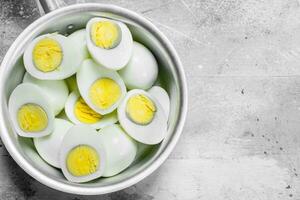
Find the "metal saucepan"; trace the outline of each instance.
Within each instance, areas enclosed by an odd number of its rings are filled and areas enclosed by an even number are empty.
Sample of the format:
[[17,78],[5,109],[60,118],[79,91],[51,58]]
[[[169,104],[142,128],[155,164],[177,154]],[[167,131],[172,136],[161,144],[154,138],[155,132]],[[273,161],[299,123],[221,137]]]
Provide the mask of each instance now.
[[[187,86],[183,68],[179,58],[174,48],[168,39],[150,22],[140,15],[132,11],[117,6],[111,5],[90,3],[78,4],[64,7],[62,2],[58,0],[39,0],[40,10],[48,13],[35,21],[22,32],[11,46],[4,58],[0,70],[0,126],[1,138],[9,153],[18,164],[22,168],[30,175],[40,182],[50,187],[61,191],[75,194],[92,195],[108,193],[126,188],[138,182],[146,177],[159,167],[166,159],[172,151],[180,136],[183,128],[187,111]],[[43,33],[48,33],[58,31],[63,34],[67,34],[84,27],[87,21],[94,16],[101,16],[120,20],[127,23],[133,35],[134,39],[143,43],[155,54],[160,66],[159,81],[164,85],[170,96],[171,104],[168,134],[164,141],[160,144],[149,149],[147,154],[138,158],[133,165],[123,172],[113,177],[100,179],[89,183],[79,184],[69,182],[65,179],[60,171],[49,166],[38,156],[32,144],[32,140],[19,137],[18,138],[12,127],[9,117],[7,103],[10,94],[15,87],[21,82],[24,72],[24,68],[22,62],[22,54],[25,48],[32,39]]]

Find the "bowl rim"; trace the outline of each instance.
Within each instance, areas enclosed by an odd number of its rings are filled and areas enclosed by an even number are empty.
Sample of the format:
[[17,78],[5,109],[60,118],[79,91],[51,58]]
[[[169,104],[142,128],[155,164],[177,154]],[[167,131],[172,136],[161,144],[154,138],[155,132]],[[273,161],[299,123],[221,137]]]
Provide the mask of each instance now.
[[[96,3],[81,3],[63,7],[53,11],[41,17],[29,25],[17,38],[9,48],[1,64],[0,71],[0,134],[2,140],[6,148],[11,156],[24,171],[41,183],[51,188],[64,192],[83,195],[96,195],[110,193],[132,186],[148,176],[158,168],[168,157],[175,146],[182,132],[187,114],[188,100],[186,79],[183,67],[179,57],[174,47],[164,34],[146,18],[133,11],[115,5]],[[67,13],[74,12],[74,10],[85,11],[94,11],[109,12],[114,14],[118,14],[126,18],[132,19],[140,24],[153,34],[165,48],[172,61],[174,64],[178,80],[178,84],[180,93],[180,105],[178,117],[171,138],[165,148],[156,159],[148,166],[141,171],[129,178],[120,182],[110,185],[98,187],[82,187],[79,185],[72,185],[58,181],[44,174],[29,163],[18,150],[10,138],[8,131],[8,125],[4,123],[5,114],[5,110],[3,109],[6,105],[4,99],[5,84],[4,79],[8,64],[12,54],[24,37],[34,29],[40,26],[43,22],[48,20],[57,15],[64,15]]]

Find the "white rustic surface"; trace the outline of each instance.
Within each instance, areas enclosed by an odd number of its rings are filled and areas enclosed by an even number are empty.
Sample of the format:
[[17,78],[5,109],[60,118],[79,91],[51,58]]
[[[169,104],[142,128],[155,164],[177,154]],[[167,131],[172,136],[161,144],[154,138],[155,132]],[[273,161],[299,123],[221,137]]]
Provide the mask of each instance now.
[[[300,199],[300,33],[300,2],[296,0],[134,0],[103,0],[92,2],[110,3],[134,10],[148,18],[164,32],[175,46],[184,64],[189,86],[189,111],[184,132],[176,148],[167,161],[152,175],[133,187],[108,195],[88,197],[69,195],[47,188],[31,178],[18,167],[1,144],[0,153],[0,199],[48,199],[58,199],[79,200],[92,199],[115,200],[165,200],[169,199],[188,200],[200,199],[209,200],[269,200]],[[0,0],[0,60],[19,33],[40,15],[33,0]],[[68,0],[68,4],[84,2]]]

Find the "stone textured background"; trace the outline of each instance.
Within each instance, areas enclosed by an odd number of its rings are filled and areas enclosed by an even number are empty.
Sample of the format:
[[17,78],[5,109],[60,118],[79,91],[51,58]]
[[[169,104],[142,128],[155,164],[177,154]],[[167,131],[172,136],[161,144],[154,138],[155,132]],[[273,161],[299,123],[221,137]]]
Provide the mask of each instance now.
[[[32,200],[47,199],[83,200],[88,199],[119,200],[152,200],[165,199],[192,200],[196,199],[215,200],[268,200],[300,199],[300,33],[300,2],[296,0],[142,0],[103,0],[92,2],[110,3],[134,10],[148,18],[164,32],[174,45],[182,59],[185,69],[189,86],[189,112],[184,132],[177,146],[167,161],[152,175],[136,185],[122,191],[107,195],[88,197],[66,194],[47,188],[31,178],[17,166],[0,143],[0,199],[28,199]],[[34,0],[0,0],[0,61],[19,33],[40,16]],[[67,0],[68,4],[85,2]]]

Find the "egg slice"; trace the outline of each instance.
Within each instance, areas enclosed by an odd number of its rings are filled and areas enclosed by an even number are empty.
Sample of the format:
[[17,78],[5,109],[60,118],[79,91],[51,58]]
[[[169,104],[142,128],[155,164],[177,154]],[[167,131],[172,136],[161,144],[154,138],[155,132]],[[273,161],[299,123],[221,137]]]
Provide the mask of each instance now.
[[148,89],[153,85],[157,78],[158,74],[158,65],[156,60],[153,54],[143,45],[137,42],[133,42],[133,52],[130,60],[128,64],[122,69],[119,72],[125,83],[128,89]]
[[138,141],[142,143],[151,145],[156,144],[162,141],[165,136],[167,129],[167,118],[162,107],[156,98],[147,92],[139,89],[135,89],[128,92],[124,99],[118,108],[118,118],[120,123],[126,132],[133,138]]
[[44,80],[60,80],[69,77],[77,71],[82,61],[79,51],[69,38],[66,37],[57,33],[49,34],[42,35],[34,39],[28,46],[25,50],[23,57],[24,64],[27,71],[29,73],[36,78]]
[[74,125],[68,132],[64,137],[60,150],[60,164],[62,171],[64,175],[67,179],[72,182],[85,182],[101,177],[104,171],[106,164],[106,154],[98,132],[90,126],[86,125]]
[[134,161],[137,151],[137,143],[127,135],[124,131],[120,126],[121,125],[110,125],[112,126],[107,126],[100,130],[99,132],[101,140],[103,143],[105,150],[107,154],[107,158],[106,167],[103,174],[104,177],[108,177],[113,176],[119,173],[125,169]]
[[124,82],[116,71],[110,70],[100,66],[90,59],[86,59],[83,63],[80,69],[77,74],[77,84],[81,95],[85,102],[94,110],[99,113],[103,115],[113,112],[117,107],[125,95],[126,93],[126,88]]
[[160,104],[164,110],[165,114],[167,117],[168,119],[170,107],[170,101],[168,93],[167,94],[166,90],[159,86],[154,86],[148,90],[149,94],[150,94],[157,99]]
[[82,57],[80,58],[83,62],[83,60],[88,58],[89,56],[89,54],[86,43],[86,30],[84,29],[80,29],[82,30],[78,30],[69,35],[68,37],[70,40],[73,46],[77,48],[80,51],[78,56]]
[[131,56],[132,52],[133,41],[131,33],[127,26],[122,22],[104,18],[93,18],[87,23],[86,30],[87,46],[90,53],[93,59],[98,63],[105,67],[110,69],[117,70],[123,68],[128,62]]
[[62,110],[68,97],[68,93],[69,93],[67,85],[65,81],[63,80],[40,80],[33,77],[28,73],[25,73],[23,80],[23,83],[31,83],[41,88],[45,97],[47,98],[53,109],[55,115],[59,114]]
[[33,84],[29,83],[22,83],[15,88],[12,93],[9,99],[8,106],[10,116],[14,127],[16,131],[20,136],[27,137],[40,137],[45,136],[49,134],[53,131],[54,115],[52,108],[49,101],[44,95],[43,91],[37,86]]
[[85,102],[78,92],[74,91],[69,96],[65,105],[65,112],[69,119],[75,124],[87,124],[92,126],[93,128],[98,129],[102,128],[106,126],[111,125],[117,122],[118,121],[116,112],[111,113],[106,115],[102,115],[96,112],[89,107]]
[[44,137],[36,138],[34,138],[34,144],[39,155],[48,163],[53,166],[60,169],[59,150],[64,136],[73,125],[72,123],[63,119],[58,119],[57,117],[54,121],[54,129],[52,133],[51,134]]

